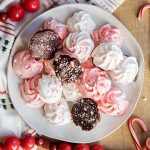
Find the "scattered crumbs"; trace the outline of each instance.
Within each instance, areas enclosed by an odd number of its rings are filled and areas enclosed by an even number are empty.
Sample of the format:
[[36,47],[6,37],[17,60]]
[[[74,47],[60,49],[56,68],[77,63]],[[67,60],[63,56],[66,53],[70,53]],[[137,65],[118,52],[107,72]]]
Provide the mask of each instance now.
[[143,101],[147,101],[147,97],[143,96],[142,99]]

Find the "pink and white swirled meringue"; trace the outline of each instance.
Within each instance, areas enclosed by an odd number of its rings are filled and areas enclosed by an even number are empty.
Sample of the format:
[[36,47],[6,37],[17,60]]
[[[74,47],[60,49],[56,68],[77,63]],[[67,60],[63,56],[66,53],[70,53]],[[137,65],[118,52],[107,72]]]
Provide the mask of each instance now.
[[71,32],[77,32],[84,31],[90,33],[95,29],[96,25],[96,23],[95,23],[90,15],[84,11],[78,11],[80,12],[75,12],[74,15],[67,20],[67,25],[70,33]]
[[99,67],[104,70],[114,70],[120,62],[124,59],[122,50],[118,47],[112,43],[103,43],[101,44],[95,48],[92,54],[93,60],[93,64],[94,62],[95,66]]
[[113,86],[106,94],[104,99],[103,100],[98,102],[100,108],[100,112],[106,114],[113,115],[111,116],[123,115],[125,111],[129,104],[129,103],[126,99],[126,97],[124,93],[117,87],[115,87]]
[[111,86],[111,82],[107,75],[107,73],[98,68],[93,68],[91,69],[85,69],[83,74],[83,78],[79,79],[77,82],[78,88],[80,92],[81,92],[84,97],[91,98],[95,100],[96,101],[102,100],[107,92],[109,91]]
[[53,61],[55,60],[44,60],[44,69],[47,74],[54,76],[56,76],[55,69],[54,71],[53,65]]
[[68,36],[69,32],[68,31],[68,27],[64,24],[58,21],[53,18],[50,19],[45,21],[44,24],[44,29],[48,29],[52,30],[58,34],[61,40],[63,40]]
[[31,107],[36,107],[34,108],[38,107],[36,108],[43,106],[44,102],[42,101],[38,91],[37,90],[38,82],[41,77],[40,75],[36,75],[36,76],[30,79],[23,81],[25,82],[20,84],[20,89],[22,94],[23,100],[24,98],[25,103]]
[[42,75],[42,76],[41,80],[40,78],[38,84],[38,88],[37,88],[40,94],[42,100],[46,103],[51,104],[56,102],[60,100],[62,93],[63,87],[61,83],[57,77],[48,75]]
[[133,82],[135,79],[138,72],[138,63],[136,58],[134,57],[125,57],[125,58],[114,70],[108,71],[108,73],[111,78],[113,82],[119,83],[125,85]]
[[67,124],[71,122],[71,115],[68,104],[67,103],[65,100],[66,99],[61,98],[58,102],[51,104],[45,104],[44,108],[45,114],[45,116],[49,122],[53,124],[62,125]]
[[95,44],[95,45],[99,45],[101,43],[113,43],[117,45],[119,47],[121,47],[122,43],[122,38],[121,33],[117,28],[113,27],[112,28],[110,24],[107,24],[101,27],[101,28],[97,30],[92,32],[91,35],[92,38]]
[[87,32],[83,31],[81,32],[70,33],[68,37],[65,40],[63,44],[64,50],[64,52],[72,57],[74,57],[78,59],[81,63],[86,61],[90,56],[92,51],[93,51],[94,47],[94,44],[90,36]]
[[30,55],[28,50],[24,51],[22,51],[18,53],[14,56],[13,63],[13,68],[16,74],[21,78],[26,79],[31,78],[40,73],[41,73],[41,72],[43,68],[43,61],[39,60],[41,61],[37,61]]

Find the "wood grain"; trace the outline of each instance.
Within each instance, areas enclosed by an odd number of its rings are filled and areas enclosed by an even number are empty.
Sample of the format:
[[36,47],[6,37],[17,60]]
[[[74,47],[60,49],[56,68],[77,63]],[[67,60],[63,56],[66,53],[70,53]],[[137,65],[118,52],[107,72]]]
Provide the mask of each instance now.
[[[142,118],[148,126],[149,130],[147,133],[141,133],[140,127],[136,126],[136,130],[139,136],[140,142],[144,145],[147,137],[150,136],[150,13],[149,11],[145,12],[144,16],[140,22],[137,18],[137,15],[140,7],[144,4],[149,3],[150,5],[150,0],[126,0],[117,10],[114,14],[128,29],[134,36],[137,40],[139,43],[142,49],[144,55],[145,61],[145,79],[143,87],[142,93],[137,106],[133,114],[138,116]],[[123,126],[111,135],[100,141],[98,142],[104,146],[106,150],[133,150],[137,149],[135,147],[129,131],[127,121]],[[143,100],[144,97],[147,98],[147,102]]]

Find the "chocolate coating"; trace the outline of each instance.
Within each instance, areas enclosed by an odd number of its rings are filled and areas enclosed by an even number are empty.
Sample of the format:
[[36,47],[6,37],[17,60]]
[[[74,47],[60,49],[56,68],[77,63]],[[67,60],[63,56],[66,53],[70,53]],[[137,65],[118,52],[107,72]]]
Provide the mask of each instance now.
[[79,61],[78,60],[78,59],[70,57],[69,55],[60,55],[59,57],[55,59],[53,64],[55,72],[58,78],[60,78],[62,82],[66,82],[67,83],[76,81],[78,77],[79,77],[82,72],[82,68]]
[[37,59],[45,58],[46,59],[52,59],[57,51],[58,51],[61,44],[61,41],[58,35],[58,34],[51,30],[45,29],[47,30],[42,30],[37,32],[32,36],[30,41],[29,44],[29,51],[32,57],[36,58]]
[[82,129],[83,130],[89,131],[89,130],[93,129],[100,120],[100,116],[97,103],[93,100],[89,98],[84,98],[82,99],[77,101],[72,108],[71,114],[72,113],[73,122],[74,122],[76,126],[80,126]]

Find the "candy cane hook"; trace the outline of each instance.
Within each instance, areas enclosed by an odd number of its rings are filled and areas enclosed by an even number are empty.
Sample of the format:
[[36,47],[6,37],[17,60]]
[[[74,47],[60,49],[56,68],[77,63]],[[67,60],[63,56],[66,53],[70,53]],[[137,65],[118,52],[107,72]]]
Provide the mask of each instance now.
[[150,4],[147,4],[141,7],[138,15],[138,19],[141,20],[145,11],[148,9],[150,9]]
[[147,128],[144,122],[139,118],[135,116],[133,116],[129,121],[129,128],[134,141],[136,146],[137,150],[142,150],[142,148],[137,136],[135,131],[133,123],[134,124],[136,122],[140,125],[142,130],[145,132],[147,132],[148,129]]
[[148,150],[150,150],[150,137],[148,137],[146,141],[146,146]]

